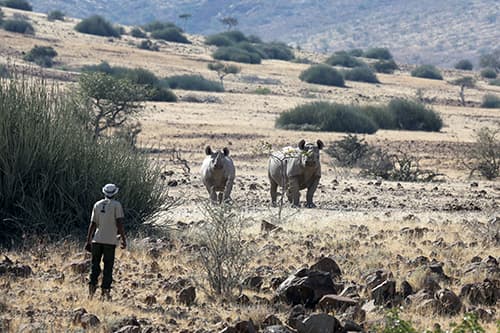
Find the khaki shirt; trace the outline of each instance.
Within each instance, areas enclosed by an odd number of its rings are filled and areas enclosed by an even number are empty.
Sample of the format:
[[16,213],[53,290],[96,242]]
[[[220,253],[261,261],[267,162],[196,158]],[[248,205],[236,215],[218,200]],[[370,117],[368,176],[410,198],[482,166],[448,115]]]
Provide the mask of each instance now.
[[92,212],[91,221],[97,224],[97,228],[92,242],[106,244],[117,245],[117,236],[118,228],[117,230],[116,220],[124,217],[122,205],[116,200],[106,198],[95,203]]

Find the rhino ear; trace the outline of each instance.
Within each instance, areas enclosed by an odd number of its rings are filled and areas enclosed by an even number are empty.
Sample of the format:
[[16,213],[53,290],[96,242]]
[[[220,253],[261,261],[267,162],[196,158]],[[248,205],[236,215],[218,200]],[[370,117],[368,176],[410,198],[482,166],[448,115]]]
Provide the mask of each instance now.
[[324,144],[321,140],[317,140],[317,145],[320,150],[323,149],[324,145]]
[[205,151],[206,155],[211,155],[213,153],[211,148],[210,146],[206,146]]
[[229,155],[229,149],[226,147],[224,147],[223,150],[224,155],[227,156]]
[[298,143],[298,147],[300,150],[304,150],[305,146],[305,142],[306,143],[304,139],[303,139]]

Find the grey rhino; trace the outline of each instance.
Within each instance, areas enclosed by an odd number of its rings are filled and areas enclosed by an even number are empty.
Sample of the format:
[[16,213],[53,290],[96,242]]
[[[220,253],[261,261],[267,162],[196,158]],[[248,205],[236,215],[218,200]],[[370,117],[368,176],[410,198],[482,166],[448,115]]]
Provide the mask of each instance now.
[[293,206],[298,207],[300,198],[300,190],[307,188],[306,201],[306,207],[313,208],[317,206],[313,203],[313,196],[321,178],[320,150],[325,146],[321,140],[317,140],[316,144],[310,143],[306,144],[305,140],[301,140],[298,144],[298,148],[290,147],[286,147],[279,151],[272,154],[269,160],[268,172],[271,188],[270,188],[272,204],[276,206],[277,192],[278,185],[286,191],[288,200]]
[[232,160],[229,156],[229,149],[225,147],[221,150],[213,151],[209,145],[205,149],[206,157],[203,162],[201,168],[201,174],[203,183],[209,193],[211,201],[214,203],[222,203],[222,201],[229,202],[235,176],[235,168]]

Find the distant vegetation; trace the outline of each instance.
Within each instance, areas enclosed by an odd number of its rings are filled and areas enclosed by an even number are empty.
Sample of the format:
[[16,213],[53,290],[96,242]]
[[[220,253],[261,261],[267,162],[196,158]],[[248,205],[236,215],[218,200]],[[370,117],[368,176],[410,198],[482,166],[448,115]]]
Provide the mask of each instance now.
[[434,110],[416,101],[401,99],[394,99],[387,105],[373,105],[363,106],[351,105],[323,102],[315,102],[302,105],[294,108],[281,114],[276,121],[276,126],[280,128],[299,130],[344,132],[353,133],[375,133],[379,128],[386,129],[394,129],[418,131],[439,131],[443,125],[441,118]]
[[85,72],[99,72],[114,76],[114,77],[126,79],[135,84],[145,86],[149,90],[145,100],[158,101],[173,102],[177,101],[177,98],[173,92],[169,89],[167,84],[158,78],[155,74],[148,70],[141,68],[137,68],[133,69],[124,67],[114,66],[110,66],[107,62],[103,62],[98,65],[86,66],[81,69]]
[[343,71],[344,76],[345,80],[372,83],[378,83],[380,82],[377,77],[376,75],[370,67],[366,66],[361,66],[363,67],[356,67],[349,70]]
[[75,26],[75,30],[82,33],[96,35],[100,36],[115,37],[120,37],[120,31],[114,27],[111,23],[107,21],[102,17],[98,15],[95,15],[81,21]]
[[367,58],[377,59],[382,60],[390,60],[394,58],[388,48],[380,48],[376,47],[378,48],[371,48],[365,51],[364,50],[363,56]]
[[466,59],[465,59],[457,62],[454,67],[456,69],[464,70],[468,70],[469,71],[473,69],[473,65],[471,61]]
[[258,37],[252,36],[245,36],[241,31],[228,31],[206,37],[205,42],[208,45],[213,45],[218,46],[218,49],[214,52],[213,57],[219,60],[227,60],[239,62],[256,64],[260,63],[262,59],[267,59],[292,60],[294,55],[290,47],[283,43],[279,42],[263,43]]
[[376,72],[381,73],[390,74],[394,73],[395,70],[399,69],[399,68],[394,60],[380,60],[372,64],[372,66],[375,70]]
[[331,56],[325,61],[328,64],[332,66],[340,66],[353,68],[354,67],[366,66],[366,62],[365,64],[362,60],[360,60],[344,51],[340,51],[335,53]]
[[22,0],[3,0],[5,1],[0,1],[0,5],[11,8],[28,11],[32,11],[32,6],[28,1]]
[[65,15],[62,11],[58,10],[54,10],[54,11],[49,12],[47,16],[48,20],[51,21],[57,20],[64,21],[65,17]]
[[226,76],[232,74],[238,74],[241,70],[241,68],[237,66],[229,64],[225,64],[221,62],[216,62],[212,63],[209,63],[207,66],[208,69],[216,72],[220,80],[221,85],[223,88],[223,81]]
[[159,51],[159,46],[155,43],[148,39],[149,40],[143,40],[138,44],[138,48],[145,50],[155,51]]
[[497,72],[492,68],[486,68],[482,70],[481,69],[480,75],[484,78],[493,79],[497,78]]
[[57,56],[57,52],[51,47],[43,46],[34,46],[23,58],[24,60],[35,63],[40,66],[45,67],[52,67],[53,63],[53,58]]
[[10,19],[3,21],[2,27],[6,30],[12,32],[20,33],[25,34],[34,34],[35,30],[32,25],[28,21],[19,19]]
[[150,32],[152,38],[159,39],[167,41],[179,43],[189,44],[191,43],[184,34],[182,29],[173,23],[167,22],[154,21],[146,24],[142,27],[145,31]]
[[411,71],[411,75],[415,77],[425,78],[438,80],[442,80],[443,78],[440,72],[435,66],[431,65],[421,65]]
[[496,95],[492,94],[487,94],[483,96],[481,107],[486,108],[500,108],[500,97]]
[[201,91],[221,92],[224,91],[222,84],[218,82],[206,79],[200,75],[178,75],[165,78],[165,83],[172,89],[194,90]]
[[133,27],[135,28],[132,28],[130,33],[131,35],[132,36],[138,38],[146,38],[147,36],[147,35],[142,29],[138,27]]
[[313,65],[307,69],[302,72],[299,77],[301,80],[310,83],[326,85],[333,86],[344,87],[345,83],[344,79],[342,75],[339,71],[328,65],[322,64],[317,65]]
[[484,54],[480,57],[480,67],[485,68],[491,68],[497,72],[497,73],[500,72],[500,48],[496,49],[490,53]]
[[500,79],[494,79],[489,82],[491,84],[489,85],[500,86]]

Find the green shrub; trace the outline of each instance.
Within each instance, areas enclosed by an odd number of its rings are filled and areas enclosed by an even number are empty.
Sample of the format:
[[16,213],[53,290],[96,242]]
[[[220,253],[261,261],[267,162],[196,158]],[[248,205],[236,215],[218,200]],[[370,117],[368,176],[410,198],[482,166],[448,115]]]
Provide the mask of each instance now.
[[335,104],[326,102],[315,102],[302,105],[280,114],[276,121],[276,126],[280,128],[290,129],[328,131],[339,132],[362,133],[366,133],[370,134],[376,132],[378,128],[374,121],[369,117],[358,107],[350,105]]
[[167,41],[181,43],[188,44],[192,43],[182,34],[182,32],[176,28],[165,28],[161,30],[156,30],[151,33],[151,37],[157,39],[159,39]]
[[389,50],[386,48],[370,48],[363,53],[364,57],[369,58],[384,60],[389,60],[393,59],[393,57]]
[[347,54],[354,57],[362,57],[364,53],[362,49],[352,49],[347,51]]
[[53,63],[53,58],[57,56],[57,52],[51,47],[41,46],[34,46],[23,58],[23,59],[30,62],[34,62],[38,65],[44,67],[52,67]]
[[214,59],[222,60],[239,62],[244,63],[257,64],[261,64],[261,56],[257,53],[253,53],[241,48],[233,46],[226,47],[219,47],[213,54]]
[[131,35],[132,36],[138,38],[146,38],[147,36],[147,34],[142,30],[138,27],[133,27],[135,28],[132,28],[130,33]]
[[28,22],[24,20],[14,19],[10,19],[12,20],[5,20],[3,23],[3,28],[8,31],[19,33],[28,34],[32,34],[36,33],[32,25]]
[[438,131],[442,128],[443,124],[442,120],[438,113],[419,102],[398,98],[391,100],[388,106],[390,112],[394,113],[395,120],[400,129],[408,130],[427,131]]
[[411,75],[415,77],[425,78],[438,80],[442,80],[443,78],[440,72],[435,66],[431,65],[421,65],[411,71]]
[[24,0],[5,0],[1,3],[0,4],[6,7],[22,10],[27,11],[32,11],[32,6],[28,1]]
[[9,70],[6,64],[0,64],[0,78],[9,78],[10,76]]
[[310,83],[342,87],[345,85],[344,79],[341,73],[332,67],[327,65],[320,64],[318,65],[313,65],[301,73],[299,77],[301,80]]
[[235,30],[229,31],[221,33],[210,35],[205,38],[205,44],[209,45],[222,46],[230,46],[237,43],[242,42],[248,42],[248,39],[242,32]]
[[178,100],[174,93],[165,86],[155,74],[148,70],[141,68],[137,68],[133,69],[119,66],[113,67],[106,62],[102,62],[100,64],[82,67],[82,71],[87,72],[99,72],[111,75],[118,78],[126,79],[134,84],[146,86],[149,92],[147,100],[154,101],[174,102]]
[[91,134],[83,125],[80,117],[85,111],[83,105],[74,104],[74,100],[39,81],[13,80],[0,80],[0,157],[0,194],[0,243],[4,244],[21,238],[23,234],[59,239],[74,235],[80,238],[84,236],[90,220],[91,209],[95,201],[102,198],[101,189],[104,184],[114,181],[120,188],[119,199],[124,206],[128,230],[136,229],[161,209],[168,200],[160,182],[160,171],[147,156],[133,151],[121,141],[105,140],[96,143]]
[[178,30],[180,32],[184,31],[179,27],[173,23],[169,22],[166,22],[154,21],[144,25],[143,28],[145,31],[150,32],[162,30],[166,29],[171,28]]
[[497,78],[497,74],[495,70],[492,68],[486,68],[482,70],[481,69],[480,75],[484,78],[493,79]]
[[326,63],[332,66],[340,66],[352,68],[366,65],[364,62],[350,55],[346,52],[344,51],[340,51],[342,52],[337,52],[328,58],[325,62]]
[[221,92],[224,91],[222,85],[218,82],[206,79],[200,75],[177,75],[175,76],[169,77],[164,80],[167,85],[172,89],[194,90],[201,91]]
[[380,82],[377,77],[376,75],[371,68],[367,66],[362,66],[364,67],[357,67],[350,70],[348,70],[344,72],[344,76],[346,80],[363,82],[372,83],[378,83]]
[[498,95],[491,94],[487,94],[483,96],[481,107],[486,108],[500,108],[500,97],[496,96]]
[[94,15],[81,21],[75,26],[75,30],[82,33],[96,35],[101,36],[116,37],[120,37],[120,33],[112,24],[107,21],[102,17],[98,15]]
[[463,70],[467,70],[469,71],[473,69],[473,65],[471,61],[466,59],[464,59],[459,61],[454,65],[455,70],[456,69]]
[[262,95],[268,95],[272,93],[272,92],[269,88],[265,87],[259,87],[255,89],[253,93],[255,94]]
[[159,46],[155,43],[154,43],[150,40],[143,40],[138,44],[138,48],[146,50],[155,51],[159,51]]
[[490,80],[489,84],[492,85],[496,86],[500,86],[500,79],[492,79],[494,80]]
[[398,123],[397,123],[395,114],[388,110],[387,106],[377,105],[367,105],[362,107],[363,112],[364,112],[377,124],[379,128],[384,129],[399,129]]
[[263,53],[263,59],[275,59],[289,61],[294,59],[294,54],[291,48],[287,45],[283,43],[277,42],[270,43],[263,43],[257,44],[257,48]]
[[49,12],[47,17],[49,21],[53,21],[57,20],[64,21],[65,17],[65,15],[62,11],[58,10],[54,10],[54,11]]
[[395,70],[399,69],[399,68],[394,60],[380,60],[376,62],[372,64],[372,65],[376,72],[381,73],[390,74],[394,73]]

